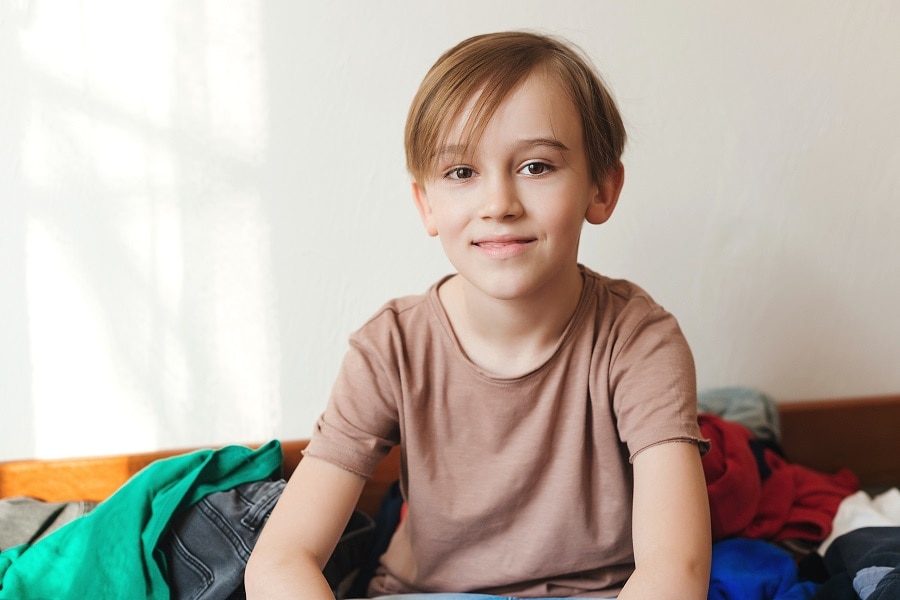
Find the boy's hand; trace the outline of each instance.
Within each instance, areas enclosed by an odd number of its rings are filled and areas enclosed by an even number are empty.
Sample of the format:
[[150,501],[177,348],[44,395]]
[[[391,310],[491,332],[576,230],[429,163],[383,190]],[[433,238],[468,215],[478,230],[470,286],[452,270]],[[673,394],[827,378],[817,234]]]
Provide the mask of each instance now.
[[711,531],[707,490],[698,448],[692,443],[671,442],[650,447],[640,452],[634,459],[633,539],[636,569],[619,596],[619,600],[642,599],[704,600],[707,596],[709,582],[711,555]]

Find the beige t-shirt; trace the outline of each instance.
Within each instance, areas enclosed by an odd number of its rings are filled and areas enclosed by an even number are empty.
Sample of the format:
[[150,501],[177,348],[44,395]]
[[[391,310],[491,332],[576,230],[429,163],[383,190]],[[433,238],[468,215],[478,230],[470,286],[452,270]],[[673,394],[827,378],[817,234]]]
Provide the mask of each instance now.
[[408,503],[407,515],[394,536],[371,587],[371,594],[430,592],[478,592],[497,595],[602,597],[616,594],[633,571],[631,458],[643,449],[663,442],[686,441],[705,447],[697,422],[694,363],[688,345],[674,318],[633,283],[606,278],[582,267],[585,282],[579,303],[551,359],[533,371],[517,378],[498,378],[474,365],[461,349],[437,295],[440,282],[423,294],[390,301],[353,335],[328,406],[316,426],[305,455],[324,459],[367,478],[391,447],[401,443],[401,490]]

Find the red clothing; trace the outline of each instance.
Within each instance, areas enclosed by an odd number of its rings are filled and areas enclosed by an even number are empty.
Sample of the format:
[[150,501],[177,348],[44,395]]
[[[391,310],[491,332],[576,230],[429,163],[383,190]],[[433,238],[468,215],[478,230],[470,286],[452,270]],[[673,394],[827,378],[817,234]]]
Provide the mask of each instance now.
[[764,450],[764,461],[770,472],[764,481],[750,444],[753,436],[745,426],[708,414],[701,414],[698,418],[703,436],[711,439],[711,450],[702,458],[710,504],[713,539],[718,540],[730,537],[740,537],[778,541],[787,539],[814,541],[824,540],[830,533],[834,517],[842,500],[859,489],[859,479],[849,470],[843,469],[834,474],[825,474],[788,462],[771,449]]

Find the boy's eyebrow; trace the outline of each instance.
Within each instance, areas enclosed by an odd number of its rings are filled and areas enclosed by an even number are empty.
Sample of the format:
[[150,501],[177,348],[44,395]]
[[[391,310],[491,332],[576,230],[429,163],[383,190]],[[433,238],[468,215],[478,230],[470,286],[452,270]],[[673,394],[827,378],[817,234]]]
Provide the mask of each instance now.
[[437,159],[449,155],[456,156],[462,156],[466,154],[467,146],[463,144],[449,144],[441,147],[434,155]]
[[[526,138],[516,142],[515,147],[518,150],[541,146],[546,146],[564,152],[570,151],[568,147],[556,138],[546,137],[538,137],[534,138]],[[468,147],[463,144],[449,144],[442,147],[434,154],[438,158],[446,156],[463,156],[467,153]]]
[[529,138],[518,141],[516,147],[520,149],[529,148],[539,146],[547,146],[551,148],[559,150],[563,152],[568,151],[568,147],[556,138],[543,137]]

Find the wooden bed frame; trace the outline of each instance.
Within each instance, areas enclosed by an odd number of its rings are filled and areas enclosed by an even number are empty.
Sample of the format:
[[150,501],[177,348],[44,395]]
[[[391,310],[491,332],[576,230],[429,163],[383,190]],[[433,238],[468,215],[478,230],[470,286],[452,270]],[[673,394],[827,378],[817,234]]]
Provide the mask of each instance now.
[[[900,395],[870,397],[825,399],[779,403],[783,449],[788,460],[823,472],[833,472],[842,467],[850,468],[859,477],[864,488],[877,489],[900,485]],[[109,496],[130,477],[153,461],[185,452],[191,449],[86,458],[0,462],[0,497],[30,496],[48,501],[102,500]],[[371,515],[375,514],[389,486],[399,477],[399,452],[395,449],[378,467],[374,476],[367,484],[359,503],[359,508]],[[300,461],[306,440],[283,441],[285,477],[289,475]]]

